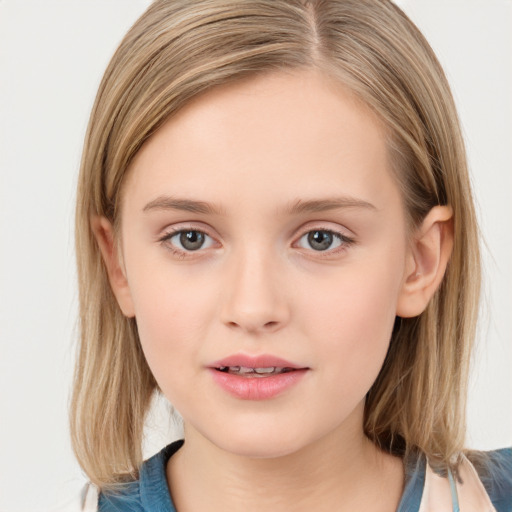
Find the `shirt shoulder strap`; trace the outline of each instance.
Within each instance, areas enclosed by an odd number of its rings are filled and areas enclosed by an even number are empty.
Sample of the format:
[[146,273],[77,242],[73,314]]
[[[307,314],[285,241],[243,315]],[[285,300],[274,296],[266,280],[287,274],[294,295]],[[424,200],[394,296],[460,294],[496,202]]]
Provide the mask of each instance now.
[[435,473],[427,463],[424,490],[419,512],[458,512],[461,510],[465,512],[496,512],[494,507],[475,469],[469,460],[464,455],[462,461],[459,467],[458,478],[454,478],[450,471],[447,478]]
[[99,495],[97,487],[91,483],[87,483],[84,488],[82,492],[83,499],[82,502],[82,507],[81,512],[97,512],[98,508],[98,501]]

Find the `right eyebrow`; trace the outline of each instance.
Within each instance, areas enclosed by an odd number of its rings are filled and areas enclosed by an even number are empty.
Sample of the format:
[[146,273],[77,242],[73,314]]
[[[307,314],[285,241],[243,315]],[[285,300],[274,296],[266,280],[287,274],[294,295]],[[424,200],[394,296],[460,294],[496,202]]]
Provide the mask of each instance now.
[[206,202],[187,199],[178,198],[170,196],[159,196],[144,206],[143,211],[144,212],[155,210],[175,210],[201,214],[210,214],[221,215],[221,209],[216,206]]

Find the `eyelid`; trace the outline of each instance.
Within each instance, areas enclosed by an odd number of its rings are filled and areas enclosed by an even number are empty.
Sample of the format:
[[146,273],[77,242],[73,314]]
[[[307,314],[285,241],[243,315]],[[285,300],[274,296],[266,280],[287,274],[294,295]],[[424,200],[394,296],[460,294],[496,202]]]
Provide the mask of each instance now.
[[166,227],[160,230],[156,237],[158,241],[160,241],[174,234],[179,233],[185,231],[196,231],[204,234],[216,240],[218,237],[213,235],[210,227],[202,223],[188,222],[180,222]]
[[312,221],[304,225],[298,230],[298,234],[297,238],[303,237],[301,236],[312,231],[324,231],[333,233],[338,235],[344,238],[351,239],[355,239],[355,234],[349,229],[339,224],[325,221],[317,221],[319,222]]

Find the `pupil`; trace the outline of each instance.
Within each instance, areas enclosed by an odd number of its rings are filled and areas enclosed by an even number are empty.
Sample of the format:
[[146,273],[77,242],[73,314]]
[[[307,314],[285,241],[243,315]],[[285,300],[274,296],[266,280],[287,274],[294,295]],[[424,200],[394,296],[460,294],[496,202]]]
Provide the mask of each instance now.
[[333,238],[331,233],[324,231],[313,231],[308,234],[308,242],[312,248],[319,251],[323,251],[328,249],[331,245],[333,240],[331,239]]
[[191,251],[199,249],[203,245],[204,241],[204,234],[197,231],[188,231],[180,233],[180,242],[182,246],[186,249]]

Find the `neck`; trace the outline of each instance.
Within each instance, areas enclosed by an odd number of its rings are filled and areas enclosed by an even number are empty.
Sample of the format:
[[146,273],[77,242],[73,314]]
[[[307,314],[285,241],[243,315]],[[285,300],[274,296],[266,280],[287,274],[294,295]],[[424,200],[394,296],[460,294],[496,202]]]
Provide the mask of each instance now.
[[262,507],[272,507],[273,512],[290,511],[336,511],[341,512],[350,510],[395,511],[399,502],[403,484],[403,469],[401,461],[381,451],[363,435],[362,428],[333,432],[291,454],[273,458],[250,458],[227,452],[216,446],[192,429],[185,427],[185,445],[170,459],[167,469],[168,483],[178,512],[218,511],[225,510],[252,512],[261,511]]

